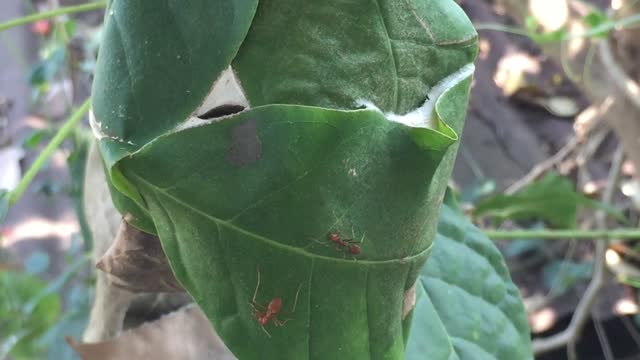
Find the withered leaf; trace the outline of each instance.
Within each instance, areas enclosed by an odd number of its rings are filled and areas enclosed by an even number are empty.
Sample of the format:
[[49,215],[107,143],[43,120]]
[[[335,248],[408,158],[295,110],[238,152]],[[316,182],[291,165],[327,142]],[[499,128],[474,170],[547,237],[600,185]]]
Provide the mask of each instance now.
[[171,269],[158,237],[143,232],[128,224],[129,216],[128,214],[123,220],[114,242],[96,265],[97,268],[107,273],[112,284],[133,292],[183,292],[184,290],[175,277]]
[[152,322],[147,323],[137,328],[124,332],[119,336],[108,341],[97,343],[80,343],[69,337],[65,338],[70,346],[78,353],[82,360],[149,360],[181,360],[185,359],[194,360],[231,360],[235,358],[218,336],[201,310],[194,303]]

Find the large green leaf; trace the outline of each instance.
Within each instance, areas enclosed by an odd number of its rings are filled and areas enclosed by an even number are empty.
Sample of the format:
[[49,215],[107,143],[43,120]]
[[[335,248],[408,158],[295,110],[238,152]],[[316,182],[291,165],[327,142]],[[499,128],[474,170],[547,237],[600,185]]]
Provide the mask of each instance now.
[[477,50],[476,33],[463,11],[450,0],[370,0],[346,1],[281,0],[261,2],[250,31],[233,63],[251,104],[256,105],[285,103],[312,105],[333,108],[353,108],[355,104],[364,99],[376,104],[382,111],[404,114],[422,105],[425,99],[426,89],[473,61]]
[[[249,2],[203,1],[185,4],[113,1],[107,12],[104,45],[100,52],[94,88],[94,118],[92,122],[112,186],[112,197],[121,212],[133,214],[133,226],[158,235],[177,278],[201,306],[229,348],[241,359],[403,359],[411,317],[403,317],[404,294],[412,288],[431,250],[440,205],[450,175],[464,121],[476,50],[476,33],[460,8],[452,0],[416,1],[276,1]],[[237,95],[221,94],[227,108],[210,108],[205,119],[196,117],[209,102],[219,85],[235,84]],[[265,309],[253,310],[281,297],[280,326],[268,320],[263,329],[257,321]],[[336,245],[326,237],[331,231],[358,242],[359,251]],[[180,61],[188,54],[190,61],[186,66]]]
[[422,270],[417,289],[417,302],[414,312],[412,329],[407,348],[406,360],[441,359],[497,360],[532,359],[529,329],[525,311],[518,290],[511,281],[507,268],[498,250],[491,241],[466,219],[462,213],[450,205],[443,205],[433,251],[426,266]]
[[111,0],[106,10],[102,42],[97,62],[93,87],[93,112],[98,121],[93,124],[105,137],[141,145],[174,127],[185,119],[202,101],[221,72],[229,66],[250,26],[258,0],[213,1],[209,0],[190,0],[187,5],[181,1],[139,1]]
[[[404,291],[411,287],[430,250],[439,206],[451,169],[452,150],[423,148],[411,140],[411,128],[387,120],[379,113],[368,110],[346,112],[307,107],[272,105],[253,109],[227,120],[161,137],[120,164],[124,176],[135,184],[152,218],[177,277],[210,318],[229,347],[243,360],[260,357],[301,359],[402,357],[408,323],[400,321]],[[264,305],[278,295],[283,298],[286,310],[283,317],[294,319],[282,327],[266,326],[272,338],[267,337],[256,321],[250,305],[257,283],[257,270],[262,280],[257,300]],[[326,236],[332,230],[361,240],[361,254],[353,256],[329,243]],[[420,137],[445,137],[433,131],[425,131]],[[249,131],[253,135],[245,140],[234,135]],[[469,84],[467,79],[456,88],[465,92]],[[208,161],[189,161],[196,153]],[[166,162],[168,156],[174,157],[177,162]],[[292,309],[297,297],[296,312]]]

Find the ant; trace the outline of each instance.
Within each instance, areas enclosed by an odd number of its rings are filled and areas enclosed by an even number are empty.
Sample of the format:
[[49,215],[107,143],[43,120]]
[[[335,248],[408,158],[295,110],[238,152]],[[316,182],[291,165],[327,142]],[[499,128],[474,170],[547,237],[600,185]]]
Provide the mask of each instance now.
[[340,248],[347,248],[350,254],[356,255],[360,254],[361,250],[360,244],[364,239],[364,234],[362,239],[359,241],[354,240],[353,238],[349,239],[342,239],[340,233],[335,232],[328,235],[328,239],[335,244]]
[[[271,300],[266,307],[263,305],[256,302],[257,295],[260,284],[260,273],[259,269],[257,273],[258,277],[256,288],[254,292],[253,298],[250,304],[253,309],[254,315],[256,318],[262,329],[269,338],[271,338],[270,333],[264,328],[271,320],[275,326],[282,326],[292,319],[279,320],[277,316],[281,311],[282,305],[282,297],[276,297]],[[301,283],[297,290],[293,306],[292,312],[295,312],[299,293],[303,284]]]

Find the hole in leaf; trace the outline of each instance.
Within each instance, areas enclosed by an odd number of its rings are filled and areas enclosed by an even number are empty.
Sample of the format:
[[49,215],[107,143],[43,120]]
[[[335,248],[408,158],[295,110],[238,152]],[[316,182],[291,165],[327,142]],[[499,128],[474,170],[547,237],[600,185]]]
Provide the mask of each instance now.
[[230,115],[238,113],[245,109],[242,105],[227,104],[223,104],[225,105],[218,106],[209,110],[203,114],[197,117],[204,120],[221,117]]

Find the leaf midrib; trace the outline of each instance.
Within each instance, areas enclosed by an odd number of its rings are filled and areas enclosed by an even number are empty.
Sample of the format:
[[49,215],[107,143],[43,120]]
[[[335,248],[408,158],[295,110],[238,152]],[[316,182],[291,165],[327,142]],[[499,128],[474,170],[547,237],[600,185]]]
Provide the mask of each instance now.
[[159,193],[171,199],[182,206],[207,218],[214,222],[219,226],[223,226],[227,228],[266,243],[269,245],[313,259],[343,263],[358,263],[361,265],[378,265],[394,263],[407,262],[422,257],[431,250],[433,243],[423,250],[416,254],[399,259],[381,260],[349,260],[319,255],[307,251],[300,248],[287,245],[281,243],[250,231],[242,228],[234,224],[209,214],[204,211],[184,202],[166,191],[154,185],[134,172],[130,172],[131,176],[154,192]]

